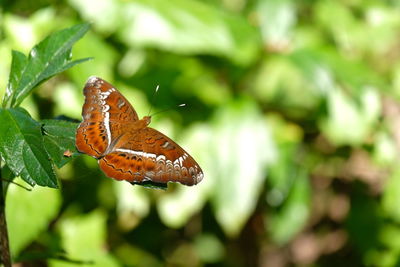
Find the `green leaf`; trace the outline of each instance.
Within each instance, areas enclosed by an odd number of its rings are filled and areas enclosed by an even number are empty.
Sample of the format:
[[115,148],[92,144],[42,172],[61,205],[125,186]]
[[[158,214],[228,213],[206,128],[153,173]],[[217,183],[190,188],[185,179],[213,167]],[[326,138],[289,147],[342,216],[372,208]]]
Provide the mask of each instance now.
[[20,52],[13,52],[13,61],[12,70],[9,83],[7,87],[7,93],[4,99],[3,107],[17,107],[23,100],[38,84],[63,71],[90,58],[71,61],[71,51],[73,44],[81,38],[89,30],[89,24],[80,24],[54,33],[50,35],[32,49],[27,60]]
[[397,168],[390,176],[387,182],[383,193],[382,204],[383,208],[387,215],[392,220],[396,222],[396,223],[400,222],[400,207],[398,204],[400,200],[400,172]]
[[[317,73],[317,66],[308,58],[308,64],[299,64],[287,56],[275,55],[263,60],[258,69],[253,83],[251,85],[258,99],[266,102],[270,106],[278,107],[285,110],[285,113],[298,118],[309,117],[309,112],[318,105],[323,94],[321,89],[318,88],[318,80],[329,81],[329,77],[321,79]],[[326,88],[326,83],[320,85]],[[313,87],[313,82],[317,85]]]
[[[248,64],[257,58],[258,53],[261,48],[261,39],[257,30],[239,15],[230,14],[200,1],[186,0],[174,0],[166,1],[142,0],[140,1],[128,2],[121,8],[121,17],[123,21],[121,29],[118,33],[121,41],[133,47],[153,47],[177,53],[189,54],[194,53],[203,53],[227,57],[236,63],[241,64]],[[149,27],[149,21],[153,21],[152,27]]]
[[2,179],[7,180],[12,180],[16,177],[15,175],[8,166],[7,164],[3,164],[5,165],[1,167],[1,175]]
[[137,185],[142,186],[146,188],[153,189],[167,190],[168,186],[168,184],[162,183],[158,183],[150,181],[147,181],[138,183],[131,182],[132,185]]
[[[72,7],[79,12],[82,18],[86,21],[90,21],[93,25],[96,31],[106,35],[107,36],[111,34],[120,27],[121,19],[121,13],[123,10],[121,9],[123,2],[119,1],[105,1],[100,5],[94,0],[88,0],[84,1],[76,0],[69,0],[68,2]],[[96,9],[92,9],[94,5],[96,5]],[[103,16],[99,16],[100,13]],[[105,16],[108,19],[104,19]],[[97,56],[96,59],[97,62]]]
[[157,204],[157,208],[160,219],[165,225],[171,228],[179,228],[184,227],[193,216],[199,213],[205,204],[210,194],[210,192],[214,190],[214,182],[215,180],[208,171],[210,166],[214,166],[215,162],[214,158],[209,156],[210,152],[203,147],[207,147],[214,139],[214,134],[209,124],[197,124],[186,129],[184,134],[177,136],[178,143],[188,151],[196,160],[204,171],[205,179],[195,186],[190,187],[181,185],[175,187],[173,191],[160,195]]
[[27,64],[28,60],[26,56],[22,53],[18,51],[13,50],[12,53],[12,59],[11,68],[10,72],[9,83],[6,89],[6,92],[3,99],[3,106],[4,108],[7,103],[13,96],[13,94],[16,90],[18,85],[18,81],[22,75],[24,68]]
[[[96,210],[84,216],[80,216],[65,218],[57,225],[59,230],[63,247],[70,258],[91,263],[83,266],[91,266],[95,267],[100,266],[119,266],[117,262],[113,256],[105,250],[106,240],[106,223],[107,217],[103,212]],[[70,266],[72,264],[56,260],[50,260],[49,265],[53,267]]]
[[[51,220],[56,216],[61,204],[61,200],[60,191],[48,188],[40,187],[35,187],[31,192],[12,184],[8,188],[6,200],[6,218],[7,216],[11,252],[14,258],[31,242],[36,239],[39,234],[46,229]],[[17,178],[14,182],[21,183],[22,181]]]
[[260,14],[260,27],[261,33],[265,43],[269,45],[273,48],[279,51],[280,49],[284,50],[288,49],[288,43],[289,45],[293,34],[293,28],[296,22],[296,11],[294,2],[290,0],[284,0],[282,1],[257,1],[256,10],[254,10]]
[[149,195],[145,194],[147,190],[143,187],[132,186],[131,184],[114,180],[112,180],[113,187],[117,202],[117,214],[121,217],[127,214],[133,214],[141,218],[145,217],[149,214],[150,206],[150,200]]
[[68,150],[73,153],[72,156],[76,155],[75,141],[75,137],[76,129],[78,125],[77,123],[61,120],[43,120],[42,123],[43,123],[44,137],[44,144],[46,149],[52,160],[58,168],[60,168],[71,160],[72,157],[65,157],[64,152]]
[[225,248],[223,243],[219,240],[217,236],[212,234],[207,233],[203,233],[198,236],[197,236],[195,240],[194,245],[199,256],[202,260],[203,261],[207,263],[217,263],[217,262],[222,260],[225,255]]
[[30,117],[25,110],[19,108],[17,109],[0,109],[0,133],[0,153],[7,164],[16,176],[20,176],[24,180],[32,186],[36,184],[43,186],[47,186],[57,188],[57,182],[51,162],[44,146],[44,142],[41,130],[41,125]]
[[291,187],[287,198],[280,208],[280,210],[273,214],[268,214],[266,219],[271,236],[274,241],[281,245],[289,241],[299,232],[300,232],[305,225],[309,216],[310,210],[310,205],[311,187],[310,189],[308,174],[300,168],[292,167],[294,168]]
[[351,98],[339,88],[328,93],[328,116],[320,120],[320,127],[325,136],[334,144],[339,145],[358,145],[364,142],[375,128],[378,121],[381,110],[380,98],[378,93],[375,88],[370,87],[359,93],[358,99]]
[[240,232],[245,223],[253,212],[262,189],[262,185],[266,178],[266,167],[276,158],[276,151],[275,144],[266,120],[264,120],[259,111],[252,102],[246,100],[242,101],[234,102],[216,114],[214,138],[213,137],[214,144],[209,144],[212,149],[209,153],[219,160],[214,161],[214,177],[208,179],[215,179],[214,191],[212,201],[214,208],[216,218],[228,236],[235,236]]

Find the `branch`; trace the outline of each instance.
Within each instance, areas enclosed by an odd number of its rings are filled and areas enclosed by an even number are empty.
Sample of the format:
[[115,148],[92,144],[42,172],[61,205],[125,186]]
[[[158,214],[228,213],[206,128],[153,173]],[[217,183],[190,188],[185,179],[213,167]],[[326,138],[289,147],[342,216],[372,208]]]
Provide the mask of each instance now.
[[[7,191],[3,189],[3,182],[1,179],[1,167],[0,170],[0,241],[1,259],[4,266],[5,267],[11,267],[11,259],[10,254],[9,243],[7,227],[5,209],[5,193]],[[1,165],[1,159],[0,161],[0,167]]]

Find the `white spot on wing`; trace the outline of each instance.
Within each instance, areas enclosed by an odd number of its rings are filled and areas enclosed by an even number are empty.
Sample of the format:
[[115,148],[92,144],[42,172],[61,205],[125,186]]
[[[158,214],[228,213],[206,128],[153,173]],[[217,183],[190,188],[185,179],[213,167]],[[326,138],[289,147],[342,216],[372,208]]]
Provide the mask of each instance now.
[[200,172],[197,176],[196,178],[196,182],[199,183],[201,180],[202,182],[203,177],[204,177],[203,173]]
[[159,156],[158,155],[156,159],[157,161],[164,160],[165,162],[166,158],[164,155],[160,155]]
[[100,95],[101,99],[105,100],[105,99],[109,98],[108,97],[111,93],[116,91],[115,88],[110,88],[110,89],[104,92],[100,92]]
[[141,151],[136,151],[128,149],[121,148],[117,148],[119,149],[116,149],[116,151],[121,152],[123,152],[135,155],[142,157],[151,158],[156,158],[156,155],[152,153],[149,153]]
[[102,111],[104,115],[104,125],[106,129],[107,134],[108,144],[109,145],[111,144],[111,140],[112,136],[111,137],[110,122],[110,113],[108,112],[110,109],[110,107],[105,100],[106,100],[111,93],[115,91],[115,88],[110,88],[110,89],[104,92],[100,92],[100,98],[102,99],[101,101]]
[[173,162],[175,168],[175,166],[183,166],[183,161],[185,161],[187,159],[188,155],[189,154],[184,153],[183,155],[178,158]]
[[92,84],[96,82],[98,79],[99,81],[99,78],[95,76],[90,76],[87,81],[86,83],[88,84]]
[[109,119],[110,121],[110,115],[108,111],[110,109],[109,105],[104,105],[103,107],[104,119],[104,123],[107,133],[108,145],[112,144],[111,143],[111,135]]
[[123,100],[119,99],[117,107],[119,108],[119,109],[125,105],[125,102]]
[[167,140],[161,147],[165,149],[170,145],[170,144]]

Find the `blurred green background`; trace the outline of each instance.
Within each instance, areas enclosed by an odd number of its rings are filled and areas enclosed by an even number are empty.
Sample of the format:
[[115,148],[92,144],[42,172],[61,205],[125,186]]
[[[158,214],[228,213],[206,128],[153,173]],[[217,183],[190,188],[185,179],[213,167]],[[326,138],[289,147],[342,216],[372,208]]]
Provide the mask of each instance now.
[[[188,106],[156,115],[151,125],[177,141],[198,161],[206,177],[198,186],[189,187],[172,183],[167,191],[147,189],[107,178],[99,170],[96,160],[83,154],[58,171],[61,190],[35,187],[32,193],[11,185],[7,197],[7,214],[13,259],[37,266],[71,266],[78,263],[93,266],[400,266],[400,171],[398,167],[400,144],[400,2],[378,0],[304,1],[286,0],[139,0],[135,1],[111,0],[39,0],[2,0],[0,11],[0,95],[4,94],[10,67],[12,48],[26,53],[49,33],[84,21],[92,23],[92,29],[73,49],[74,58],[91,57],[95,58],[44,83],[23,105],[37,119],[47,119],[62,115],[81,120],[82,87],[89,76],[96,75],[114,84],[130,101],[141,118],[152,107],[153,112],[184,103]],[[156,98],[151,97],[157,84],[161,88]]]

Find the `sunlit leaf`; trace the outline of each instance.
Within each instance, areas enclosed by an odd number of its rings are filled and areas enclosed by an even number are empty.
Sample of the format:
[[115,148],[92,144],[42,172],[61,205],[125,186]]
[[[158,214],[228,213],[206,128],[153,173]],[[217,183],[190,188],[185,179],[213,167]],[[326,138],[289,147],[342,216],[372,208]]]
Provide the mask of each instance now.
[[[91,0],[84,1],[74,0],[67,1],[73,6],[81,13],[83,18],[87,21],[91,21],[96,29],[103,32],[107,34],[111,33],[116,30],[119,26],[121,21],[120,13],[122,8],[120,2],[121,1],[107,0],[103,0],[99,1]],[[100,17],[99,14],[103,14]],[[108,19],[103,19],[106,17]]]
[[279,144],[279,154],[278,159],[270,168],[270,173],[268,183],[270,187],[267,193],[267,201],[269,205],[273,206],[278,206],[282,204],[289,195],[293,185],[294,181],[298,177],[297,171],[298,171],[294,162],[293,161],[293,157],[296,153],[297,146],[293,144]]
[[373,154],[372,154],[374,161],[384,166],[390,165],[394,163],[395,164],[397,164],[398,157],[398,153],[394,138],[384,131],[381,131],[376,133],[376,135]]
[[[357,58],[366,53],[375,55],[377,57],[385,58],[385,52],[390,51],[396,42],[396,35],[399,19],[396,12],[388,5],[386,6],[377,4],[373,4],[362,11],[364,15],[364,19],[360,19],[357,13],[344,4],[337,1],[318,1],[314,8],[315,12],[316,23],[328,33],[329,38],[334,40],[336,50],[346,54],[350,58]],[[390,61],[381,60],[381,65],[391,65]],[[369,64],[363,64],[365,68]],[[347,68],[342,70],[349,70]],[[357,77],[352,78],[357,79]]]
[[[46,230],[50,222],[57,214],[61,205],[61,198],[60,191],[48,188],[40,187],[36,187],[29,191],[13,184],[9,184],[6,200],[6,213],[10,242],[10,246],[12,254],[15,257],[28,245],[37,238],[40,233]],[[22,180],[18,178],[13,181],[22,184]]]
[[114,68],[110,68],[110,66],[115,66],[119,61],[121,56],[118,48],[114,47],[105,39],[89,30],[89,32],[74,46],[73,51],[74,55],[78,58],[90,56],[96,57],[95,59],[83,64],[76,68],[69,69],[68,72],[73,80],[75,81],[75,87],[83,88],[84,83],[90,76],[95,75],[111,81],[114,76],[115,72]]
[[311,50],[307,49],[302,49],[294,52],[290,54],[288,58],[301,74],[305,82],[304,87],[308,87],[306,93],[308,90],[312,93],[321,96],[325,96],[329,91],[334,89],[335,85],[335,73],[324,57],[324,50],[319,50],[315,49]]
[[340,89],[330,91],[328,95],[328,117],[322,120],[320,124],[323,132],[332,142],[338,145],[349,144],[355,145],[360,144],[363,142],[373,128],[379,116],[380,108],[380,101],[377,92],[372,88],[370,88],[361,93],[360,96],[359,102],[355,101],[348,96]]
[[129,230],[134,227],[139,223],[141,219],[147,216],[150,210],[150,201],[149,197],[146,193],[144,187],[137,186],[133,186],[127,182],[113,181],[113,187],[117,200],[117,214],[119,218],[119,224],[121,228]]
[[18,84],[18,80],[19,80],[23,73],[23,71],[28,61],[28,58],[22,53],[18,51],[12,51],[12,60],[10,74],[9,81],[3,100],[3,107],[5,106],[8,100],[12,98],[14,93],[16,92]]
[[[359,25],[351,10],[347,8],[343,5],[335,1],[320,1],[315,7],[315,15],[320,25],[327,28],[336,42],[341,46],[358,45],[357,42],[359,40],[360,34],[358,30]],[[349,39],[351,40],[349,43]]]
[[298,167],[292,167],[293,169],[290,174],[291,182],[290,190],[288,194],[287,198],[281,206],[279,211],[273,214],[266,215],[266,220],[268,223],[268,228],[273,240],[279,244],[284,244],[290,240],[300,231],[301,231],[307,221],[310,210],[310,199],[311,195],[310,191],[310,187],[307,174]]
[[266,168],[268,164],[273,161],[276,155],[276,148],[271,136],[267,121],[262,118],[256,108],[249,101],[241,100],[243,101],[231,103],[228,107],[221,109],[216,115],[215,123],[214,144],[210,145],[211,153],[214,160],[214,173],[215,177],[214,193],[212,197],[212,201],[216,218],[228,235],[234,236],[238,234],[246,221],[253,211],[263,184],[266,178]]
[[[372,249],[367,255],[366,260],[366,264],[371,266],[375,265],[376,266],[396,266],[398,259],[400,255],[399,251],[400,249],[400,228],[397,224],[393,223],[389,223],[383,227],[380,233],[379,237],[382,244],[378,247]],[[383,249],[385,252],[381,253]]]
[[202,260],[207,263],[213,263],[217,262],[222,259],[225,253],[225,251],[224,247],[222,243],[216,236],[209,234],[201,234],[200,236],[196,238],[195,243],[195,245],[197,252]]
[[214,162],[212,158],[209,157],[208,151],[203,149],[212,141],[212,136],[211,129],[205,125],[197,125],[188,129],[180,144],[189,150],[191,155],[196,158],[201,167],[203,168],[204,176],[203,180],[197,185],[190,187],[180,185],[172,192],[162,195],[157,203],[157,207],[160,218],[167,226],[174,228],[183,227],[193,215],[199,212],[203,206],[214,184],[214,179],[212,174],[209,169],[209,166]]
[[[287,57],[277,56],[268,58],[268,60],[264,60],[260,66],[253,82],[253,89],[257,97],[271,106],[275,106],[284,109],[286,113],[296,117],[307,116],[309,111],[316,107],[321,100],[325,93],[327,83],[331,81],[329,74],[324,72],[321,65],[313,62],[307,54],[303,54],[303,58],[307,58],[307,62],[300,60],[294,60],[294,55]],[[322,85],[324,89],[318,86]]]
[[125,43],[131,46],[138,46],[153,47],[182,54],[201,53],[224,56],[238,63],[247,64],[255,59],[261,46],[261,42],[257,31],[245,20],[238,16],[224,12],[204,3],[200,1],[186,0],[173,0],[169,1],[157,0],[140,0],[142,1],[127,2],[122,8],[123,27],[118,33],[120,39]]
[[382,202],[384,210],[391,219],[397,222],[400,222],[400,206],[398,205],[400,200],[400,171],[396,170],[389,178],[385,187],[385,189],[383,193],[383,197]]
[[[106,236],[106,219],[105,214],[99,211],[95,211],[87,215],[67,218],[65,218],[59,223],[58,227],[62,240],[62,245],[65,250],[68,257],[75,260],[86,262],[86,265],[80,265],[83,266],[91,266],[95,267],[100,266],[119,266],[113,256],[107,253],[105,248]],[[70,264],[62,261],[54,260],[50,260],[49,263],[51,267],[71,266]]]
[[159,259],[153,254],[149,252],[144,250],[137,246],[133,246],[125,242],[124,244],[115,249],[115,254],[122,263],[126,266],[149,267],[147,266],[157,267],[161,267],[165,265]]
[[384,82],[378,74],[362,62],[358,61],[350,60],[341,56],[336,50],[323,47],[319,48],[306,48],[297,50],[292,53],[288,57],[302,74],[304,79],[309,82],[309,86],[321,95],[325,95],[339,86],[344,85],[348,86],[349,92],[351,95],[355,96],[360,92],[362,93],[369,86],[373,86],[381,88],[385,88],[386,86]]
[[270,46],[271,50],[278,51],[285,50],[289,48],[292,37],[293,31],[293,27],[296,21],[295,7],[294,2],[286,0],[284,1],[258,1],[258,5],[256,7],[257,14],[260,20],[261,32],[265,43]]
[[18,58],[13,59],[13,67],[3,104],[3,106],[10,107],[17,107],[30,92],[40,83],[56,74],[61,72],[89,59],[89,58],[71,61],[71,51],[73,44],[81,38],[89,29],[89,24],[81,24],[52,34],[37,45],[32,49],[27,59],[22,57],[21,53],[15,52],[12,55]]

